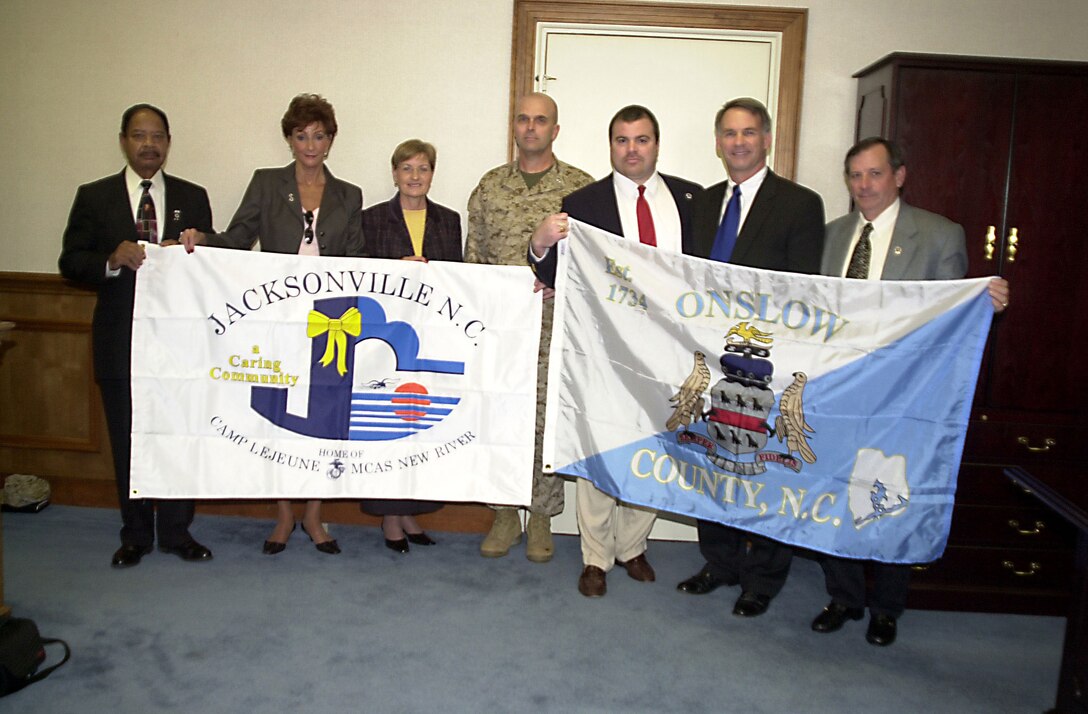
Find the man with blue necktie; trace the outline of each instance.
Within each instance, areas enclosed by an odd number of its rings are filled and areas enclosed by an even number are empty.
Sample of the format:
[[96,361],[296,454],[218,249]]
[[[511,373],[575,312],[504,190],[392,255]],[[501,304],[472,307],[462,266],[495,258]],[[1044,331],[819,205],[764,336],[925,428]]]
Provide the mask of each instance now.
[[[736,98],[724,104],[715,117],[716,151],[727,169],[728,180],[711,186],[695,200],[693,225],[696,256],[767,270],[813,274],[819,274],[824,238],[824,212],[821,198],[813,191],[773,174],[766,162],[771,143],[772,121],[764,104],[752,98]],[[679,584],[678,589],[689,594],[704,595],[722,585],[741,585],[742,591],[732,612],[739,617],[761,616],[785,582],[793,556],[790,547],[767,538],[709,521],[698,521],[700,550],[707,562],[697,574]]]

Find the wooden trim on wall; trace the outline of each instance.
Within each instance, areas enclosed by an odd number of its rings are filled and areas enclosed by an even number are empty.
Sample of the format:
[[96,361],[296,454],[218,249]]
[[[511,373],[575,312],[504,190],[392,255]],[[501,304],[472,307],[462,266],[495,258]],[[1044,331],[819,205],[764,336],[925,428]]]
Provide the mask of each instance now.
[[[94,380],[90,379],[84,400],[63,401],[53,406],[66,409],[79,408],[84,411],[88,430],[86,438],[79,437],[11,435],[0,432],[0,446],[30,449],[48,449],[91,452],[102,451],[102,428],[99,403],[100,398]],[[9,319],[17,322],[11,336],[29,332],[72,334],[87,334],[87,349],[85,354],[77,357],[85,364],[93,364],[90,337],[91,327],[89,323],[47,320],[29,320],[12,316],[0,316],[0,319]],[[47,289],[36,294],[43,295],[58,295],[64,292]],[[6,402],[14,408],[19,404],[16,400],[8,401],[8,395],[4,395]],[[0,294],[7,288],[0,278]],[[52,405],[34,405],[38,408],[48,408]],[[0,364],[3,358],[0,354]]]
[[[96,292],[66,280],[57,274],[0,272],[0,320],[14,321],[15,325],[0,349],[0,370],[12,370],[14,363],[27,373],[14,378],[8,373],[0,384],[4,390],[0,397],[12,414],[35,414],[45,424],[74,424],[78,427],[69,433],[37,432],[32,428],[22,431],[0,433],[0,471],[28,473],[50,478],[62,475],[78,475],[112,484],[113,471],[98,388],[94,380],[91,328]],[[29,340],[37,351],[33,358],[19,351],[23,340]],[[24,385],[32,381],[35,388],[28,393]],[[39,353],[41,369],[37,370]]]
[[[49,478],[51,489],[51,502],[55,504],[117,509],[118,505],[116,487],[112,478],[108,480],[76,476],[54,476]],[[493,519],[493,510],[481,504],[467,503],[453,503],[444,505],[438,512],[416,516],[425,529],[450,532],[487,533]],[[196,514],[246,517],[271,520],[276,518],[277,507],[275,500],[196,500]],[[357,500],[324,500],[321,519],[328,523],[374,526],[380,526],[381,518],[361,513]],[[302,501],[296,507],[301,515]],[[215,543],[207,543],[213,549]]]
[[[777,111],[773,113],[776,124],[773,171],[791,180],[795,177],[798,153],[807,23],[807,8],[775,8],[694,4],[660,4],[614,0],[578,1],[548,0],[515,0],[511,64],[510,123],[512,127],[517,97],[534,90],[533,71],[536,52],[537,25],[542,22],[563,22],[587,24],[653,26],[688,28],[731,29],[782,32],[781,62]],[[512,131],[509,140],[509,160],[515,155]]]

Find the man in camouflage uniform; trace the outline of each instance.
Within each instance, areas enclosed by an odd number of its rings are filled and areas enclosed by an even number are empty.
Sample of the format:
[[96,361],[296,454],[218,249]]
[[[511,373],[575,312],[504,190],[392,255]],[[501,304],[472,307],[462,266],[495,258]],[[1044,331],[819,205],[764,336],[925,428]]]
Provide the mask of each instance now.
[[[468,205],[468,232],[464,252],[465,262],[504,265],[525,265],[526,245],[535,228],[546,217],[559,211],[562,200],[566,195],[593,182],[591,175],[556,159],[551,146],[559,132],[556,103],[545,94],[533,93],[521,97],[517,102],[513,126],[518,155],[516,160],[487,172],[472,193]],[[564,504],[564,481],[556,475],[544,475],[541,468],[541,455],[547,367],[552,321],[552,303],[545,302],[539,351],[537,420],[532,499],[526,532],[528,536],[526,556],[532,562],[548,562],[554,553],[550,524],[551,518],[562,512]],[[517,508],[496,507],[495,521],[479,549],[484,557],[506,556],[511,546],[521,542],[522,526]]]

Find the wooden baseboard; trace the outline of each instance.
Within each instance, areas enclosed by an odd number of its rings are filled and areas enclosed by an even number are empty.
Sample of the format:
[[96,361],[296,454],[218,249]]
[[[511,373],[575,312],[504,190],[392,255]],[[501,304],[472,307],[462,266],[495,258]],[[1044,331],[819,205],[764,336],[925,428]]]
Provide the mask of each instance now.
[[[53,504],[117,509],[118,505],[115,483],[111,480],[62,476],[49,477],[52,494],[51,500]],[[418,520],[425,529],[441,532],[486,533],[493,519],[492,510],[482,504],[447,504],[437,512],[419,516]],[[275,518],[276,508],[274,500],[209,500],[197,502],[196,514],[250,517],[270,520]],[[380,518],[364,514],[359,509],[357,500],[328,500],[323,504],[322,521],[334,523],[379,526]],[[298,509],[301,514],[301,504]]]

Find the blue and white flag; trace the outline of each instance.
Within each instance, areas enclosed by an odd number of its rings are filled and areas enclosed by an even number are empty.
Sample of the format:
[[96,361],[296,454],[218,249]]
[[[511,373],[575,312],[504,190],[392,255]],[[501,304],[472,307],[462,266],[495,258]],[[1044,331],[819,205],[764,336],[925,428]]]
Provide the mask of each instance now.
[[537,355],[541,306],[529,269],[456,263],[298,256],[199,247],[192,255],[181,249],[148,246],[148,258],[137,274],[132,360],[133,428],[131,471],[133,497],[196,498],[411,498],[527,505],[530,501],[535,427]]
[[993,313],[985,279],[942,281],[862,281],[770,272],[713,262],[649,248],[574,221],[558,274],[543,456],[546,470],[590,479],[602,490],[629,503],[730,525],[788,543],[836,555],[900,563],[932,561],[942,555],[949,529],[959,464],[978,370]]

